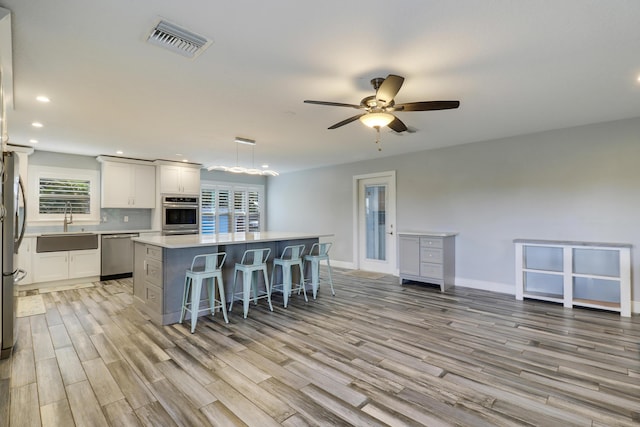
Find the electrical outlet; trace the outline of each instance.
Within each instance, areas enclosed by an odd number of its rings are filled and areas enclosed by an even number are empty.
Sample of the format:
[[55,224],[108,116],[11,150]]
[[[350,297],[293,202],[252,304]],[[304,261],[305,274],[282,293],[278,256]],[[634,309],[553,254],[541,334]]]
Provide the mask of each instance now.
[[125,223],[128,222],[129,218],[128,216],[124,216],[123,220]]
[[102,221],[106,223],[107,221],[107,217],[105,214],[102,219]]

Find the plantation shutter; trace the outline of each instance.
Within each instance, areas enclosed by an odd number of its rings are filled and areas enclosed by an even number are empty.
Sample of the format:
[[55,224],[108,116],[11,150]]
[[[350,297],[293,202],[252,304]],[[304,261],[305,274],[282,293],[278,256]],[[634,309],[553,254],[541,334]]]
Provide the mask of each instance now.
[[201,232],[206,234],[240,232],[259,232],[261,228],[261,190],[250,187],[229,187],[222,185],[209,185],[203,187],[201,191]]
[[218,189],[218,208],[216,212],[217,217],[218,221],[216,233],[227,233],[231,232],[230,225],[230,190],[226,189]]
[[243,191],[234,191],[234,232],[247,232],[247,204],[245,194],[247,194]]
[[63,214],[65,211],[65,207],[70,206],[70,213],[79,214],[90,214],[90,181],[83,179],[66,179],[41,177],[39,180],[39,214]]
[[252,232],[256,232],[260,231],[260,207],[259,192],[255,191],[248,191],[248,208],[249,220],[248,224],[249,228],[248,231]]
[[211,234],[215,233],[216,226],[215,221],[215,207],[216,191],[212,189],[207,189],[203,188],[201,191],[201,233],[206,234]]

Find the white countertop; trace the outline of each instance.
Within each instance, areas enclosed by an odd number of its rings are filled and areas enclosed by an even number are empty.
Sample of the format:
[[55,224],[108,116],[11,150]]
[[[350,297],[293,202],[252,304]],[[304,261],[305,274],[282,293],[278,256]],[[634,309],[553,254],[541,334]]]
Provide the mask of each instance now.
[[305,239],[312,239],[333,236],[330,234],[320,234],[293,232],[268,232],[244,233],[210,234],[175,235],[163,236],[143,236],[132,239],[133,241],[171,249],[235,244],[266,242]]
[[404,232],[400,232],[396,233],[399,235],[420,236],[446,237],[455,236],[459,233],[455,232],[445,232],[423,231],[402,231]]
[[528,244],[545,245],[575,246],[589,246],[600,247],[623,248],[631,248],[633,245],[629,243],[615,243],[593,242],[580,241],[564,240],[555,240],[533,239],[514,239],[513,242],[516,243]]
[[35,237],[43,235],[64,234],[78,234],[89,233],[101,235],[108,234],[117,234],[140,233],[160,233],[160,230],[142,229],[135,229],[133,230],[86,230],[82,231],[78,230],[74,230],[66,232],[60,231],[44,231],[32,232],[26,233],[24,237]]

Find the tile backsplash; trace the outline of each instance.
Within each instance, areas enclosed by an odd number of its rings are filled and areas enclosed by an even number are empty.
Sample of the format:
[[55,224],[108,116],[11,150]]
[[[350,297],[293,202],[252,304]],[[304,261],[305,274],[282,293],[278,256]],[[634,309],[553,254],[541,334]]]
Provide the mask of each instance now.
[[[100,210],[100,224],[87,224],[79,223],[69,225],[69,232],[94,231],[144,230],[151,229],[152,217],[152,209],[128,209],[104,208]],[[30,234],[62,232],[62,222],[58,225],[34,226],[27,226],[26,232]]]

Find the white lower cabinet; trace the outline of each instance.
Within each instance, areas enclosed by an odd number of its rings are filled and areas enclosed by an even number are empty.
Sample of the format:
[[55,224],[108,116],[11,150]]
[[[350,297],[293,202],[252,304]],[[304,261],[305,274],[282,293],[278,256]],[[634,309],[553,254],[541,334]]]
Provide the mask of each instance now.
[[48,252],[46,253],[35,253],[33,260],[34,273],[33,277],[35,282],[44,282],[68,279],[68,268],[69,252]]
[[93,250],[66,251],[58,252],[34,253],[32,261],[33,270],[33,281],[37,283],[71,279],[94,276],[100,276],[100,252],[98,248]]
[[100,251],[97,249],[95,250],[69,251],[69,279],[93,276],[100,276],[101,266]]

